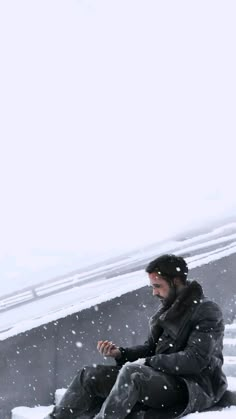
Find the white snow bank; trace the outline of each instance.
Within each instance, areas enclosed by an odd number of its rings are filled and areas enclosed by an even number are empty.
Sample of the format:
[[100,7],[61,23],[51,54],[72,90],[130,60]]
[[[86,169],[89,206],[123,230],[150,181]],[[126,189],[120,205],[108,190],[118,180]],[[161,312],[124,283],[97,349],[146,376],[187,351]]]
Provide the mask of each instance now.
[[[12,414],[12,419],[43,419],[45,415],[51,412],[52,406],[48,407],[38,407],[34,408],[20,407],[13,409]],[[223,409],[220,411],[209,412],[195,413],[184,416],[189,419],[196,419],[194,418],[203,419],[211,419],[215,418],[224,419],[235,419],[236,415],[236,406],[231,406],[233,407]]]
[[224,356],[224,364],[227,364],[236,365],[236,356]]
[[226,330],[236,330],[236,322],[235,322],[231,324],[227,324],[225,327]]
[[12,412],[12,419],[42,419],[53,410],[53,406],[49,406],[45,407],[44,406],[40,406],[38,407],[33,408],[25,407],[18,407],[13,409]]
[[234,338],[224,338],[224,345],[226,345],[235,346],[236,344],[236,339]]
[[236,391],[236,377],[233,377],[227,376],[228,384],[228,389],[231,391]]
[[60,389],[57,389],[55,393],[55,403],[58,404],[62,398],[64,394],[66,391],[66,389],[64,388]]
[[[43,419],[46,415],[52,411],[53,405],[48,407],[37,407],[33,408],[23,407],[17,407],[12,410],[12,419]],[[187,415],[185,419],[196,419],[194,418],[203,419],[211,419],[215,418],[224,419],[235,419],[236,415],[236,406],[231,406],[233,407],[223,409],[220,411],[209,412],[195,413]],[[236,391],[236,377],[227,377],[228,381],[228,389],[232,391]],[[67,389],[58,389],[55,394],[55,399],[56,403],[58,403],[66,390]]]
[[222,419],[235,419],[236,415],[236,406],[231,406],[233,407],[223,409],[220,411],[206,412],[198,413],[198,412],[190,414],[184,417],[187,419],[193,419],[197,418],[198,419]]

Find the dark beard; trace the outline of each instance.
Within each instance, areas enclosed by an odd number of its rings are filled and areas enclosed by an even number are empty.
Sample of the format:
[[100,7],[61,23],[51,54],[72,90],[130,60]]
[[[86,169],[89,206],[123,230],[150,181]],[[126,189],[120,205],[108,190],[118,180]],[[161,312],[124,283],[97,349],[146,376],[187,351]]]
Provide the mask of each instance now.
[[162,298],[158,297],[162,303],[164,309],[167,309],[172,305],[175,300],[177,296],[176,287],[171,285],[168,297],[166,298]]

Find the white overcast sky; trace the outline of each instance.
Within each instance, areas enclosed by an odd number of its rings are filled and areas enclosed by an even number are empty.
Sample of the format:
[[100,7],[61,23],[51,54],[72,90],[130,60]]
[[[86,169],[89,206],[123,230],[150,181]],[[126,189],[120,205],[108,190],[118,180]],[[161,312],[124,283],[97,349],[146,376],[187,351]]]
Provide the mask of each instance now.
[[121,0],[0,0],[0,194],[0,268],[1,280],[27,277],[25,273],[36,274],[47,266],[50,273],[55,269],[68,269],[89,257],[104,252],[108,254],[156,240],[187,225],[194,225],[208,218],[232,212],[236,205],[235,189],[236,87],[236,48],[235,1],[199,0],[195,1]]

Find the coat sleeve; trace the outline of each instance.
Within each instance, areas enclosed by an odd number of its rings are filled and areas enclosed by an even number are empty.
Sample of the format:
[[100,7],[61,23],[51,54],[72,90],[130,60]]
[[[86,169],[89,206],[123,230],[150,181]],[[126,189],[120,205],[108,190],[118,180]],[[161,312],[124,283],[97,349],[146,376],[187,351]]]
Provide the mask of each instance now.
[[147,340],[146,340],[143,345],[139,345],[127,348],[119,347],[121,354],[121,358],[117,359],[116,360],[117,365],[121,366],[122,365],[126,362],[128,361],[132,362],[140,358],[142,358],[151,357],[155,352],[155,344],[151,335],[150,333]]
[[[222,342],[224,330],[224,325],[222,313],[218,305],[210,301],[200,304],[192,322],[192,328],[185,348],[179,352],[168,354],[158,354],[146,358],[145,365],[149,366],[156,370],[170,374],[181,375],[197,375],[208,366],[214,351]],[[223,349],[220,347],[219,351]]]

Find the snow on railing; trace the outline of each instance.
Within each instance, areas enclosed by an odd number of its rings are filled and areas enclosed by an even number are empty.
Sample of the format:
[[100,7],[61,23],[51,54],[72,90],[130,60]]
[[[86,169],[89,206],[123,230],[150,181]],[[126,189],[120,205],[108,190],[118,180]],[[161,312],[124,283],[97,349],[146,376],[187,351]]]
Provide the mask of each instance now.
[[0,313],[26,303],[55,294],[101,279],[107,279],[132,272],[142,270],[150,259],[157,256],[162,253],[170,252],[186,257],[190,268],[193,268],[228,255],[236,253],[236,224],[234,223],[227,230],[227,226],[213,230],[211,233],[202,234],[182,241],[168,241],[156,244],[157,245],[148,246],[140,252],[138,250],[129,254],[113,258],[109,260],[95,264],[63,276],[42,282],[38,284],[0,297]]

